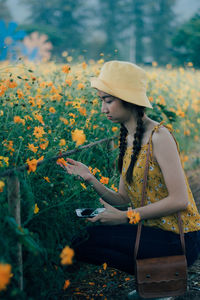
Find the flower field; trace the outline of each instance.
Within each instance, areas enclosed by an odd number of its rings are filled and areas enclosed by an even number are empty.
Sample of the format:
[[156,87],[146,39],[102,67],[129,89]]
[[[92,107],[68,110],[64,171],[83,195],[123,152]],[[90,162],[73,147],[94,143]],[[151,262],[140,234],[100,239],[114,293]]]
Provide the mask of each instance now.
[[[77,218],[74,211],[79,207],[99,207],[98,195],[93,191],[92,187],[74,177],[67,174],[56,163],[57,158],[64,164],[63,153],[76,149],[93,142],[106,138],[117,137],[119,132],[119,125],[111,123],[100,111],[100,102],[94,90],[90,88],[89,77],[98,75],[103,62],[102,59],[96,62],[59,65],[52,63],[36,65],[29,63],[21,63],[17,65],[10,65],[6,63],[0,65],[0,217],[0,294],[6,299],[46,299],[59,299],[73,280],[76,281],[84,275],[84,268],[79,272],[70,273],[70,266],[73,262],[74,253],[70,246],[70,241],[73,235],[86,225],[86,221]],[[198,152],[199,144],[200,116],[200,71],[195,70],[190,63],[184,68],[174,69],[168,64],[165,69],[154,66],[147,68],[149,80],[148,87],[148,95],[154,109],[146,111],[148,115],[158,122],[164,120],[173,131],[180,145],[182,162],[187,169],[195,168],[199,162]],[[117,191],[119,176],[116,166],[118,142],[116,138],[113,143],[100,143],[93,147],[85,148],[70,155],[74,159],[81,161],[90,167],[91,172],[104,184]],[[20,183],[21,215],[21,225],[20,227],[10,215],[7,201],[8,181],[5,172],[14,168]],[[20,291],[17,282],[19,274],[15,258],[17,241],[23,245],[23,266],[24,292]],[[60,297],[50,298],[54,293]],[[19,169],[24,164],[28,167]]]

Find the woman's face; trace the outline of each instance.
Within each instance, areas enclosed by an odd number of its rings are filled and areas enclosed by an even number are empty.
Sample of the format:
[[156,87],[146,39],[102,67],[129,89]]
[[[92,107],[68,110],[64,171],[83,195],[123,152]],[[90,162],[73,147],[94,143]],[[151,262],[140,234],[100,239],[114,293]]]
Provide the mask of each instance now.
[[116,123],[124,123],[129,120],[129,119],[132,115],[132,112],[122,104],[123,101],[102,91],[99,91],[98,89],[98,95],[99,97],[102,101],[102,105],[101,112],[106,114],[107,118],[113,122]]

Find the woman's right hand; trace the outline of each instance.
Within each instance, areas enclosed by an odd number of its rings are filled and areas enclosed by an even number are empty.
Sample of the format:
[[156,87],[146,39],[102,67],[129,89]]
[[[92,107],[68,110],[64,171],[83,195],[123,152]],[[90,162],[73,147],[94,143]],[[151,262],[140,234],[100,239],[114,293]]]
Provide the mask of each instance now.
[[64,169],[66,170],[68,174],[72,174],[78,176],[79,180],[80,178],[80,177],[86,181],[90,181],[93,175],[90,172],[89,168],[85,165],[82,163],[78,161],[73,160],[73,159],[68,158],[66,159],[67,163],[65,166],[63,164],[59,163],[56,163],[59,165]]

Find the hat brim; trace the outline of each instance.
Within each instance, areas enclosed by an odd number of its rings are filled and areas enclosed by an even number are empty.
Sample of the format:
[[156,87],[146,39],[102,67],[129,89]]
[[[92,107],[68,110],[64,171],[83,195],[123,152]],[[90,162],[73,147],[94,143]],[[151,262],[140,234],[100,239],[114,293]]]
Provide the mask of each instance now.
[[90,79],[91,85],[91,87],[95,88],[111,95],[121,99],[121,100],[134,104],[141,106],[147,107],[149,108],[153,108],[145,92],[141,90],[137,90],[131,91],[131,92],[127,90],[121,89],[115,87],[114,89],[110,88],[104,81],[99,78],[98,78],[95,77]]

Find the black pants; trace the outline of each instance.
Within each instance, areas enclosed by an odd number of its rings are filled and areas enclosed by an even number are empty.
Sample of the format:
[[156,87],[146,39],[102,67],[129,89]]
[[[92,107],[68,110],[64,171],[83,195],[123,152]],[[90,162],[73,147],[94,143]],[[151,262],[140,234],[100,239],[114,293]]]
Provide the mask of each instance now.
[[[137,225],[127,224],[121,225],[106,226],[100,225],[89,226],[82,231],[81,234],[73,238],[71,247],[75,250],[75,257],[77,260],[97,265],[100,265],[106,262],[108,266],[113,267],[131,274],[134,274],[134,264],[133,255],[137,229]],[[165,256],[182,254],[182,249],[180,239],[180,235],[154,227],[142,226],[141,236],[138,254],[138,258],[143,258]],[[185,235],[186,251],[186,255],[188,266],[190,266],[197,258],[200,251],[200,231],[187,233]]]

